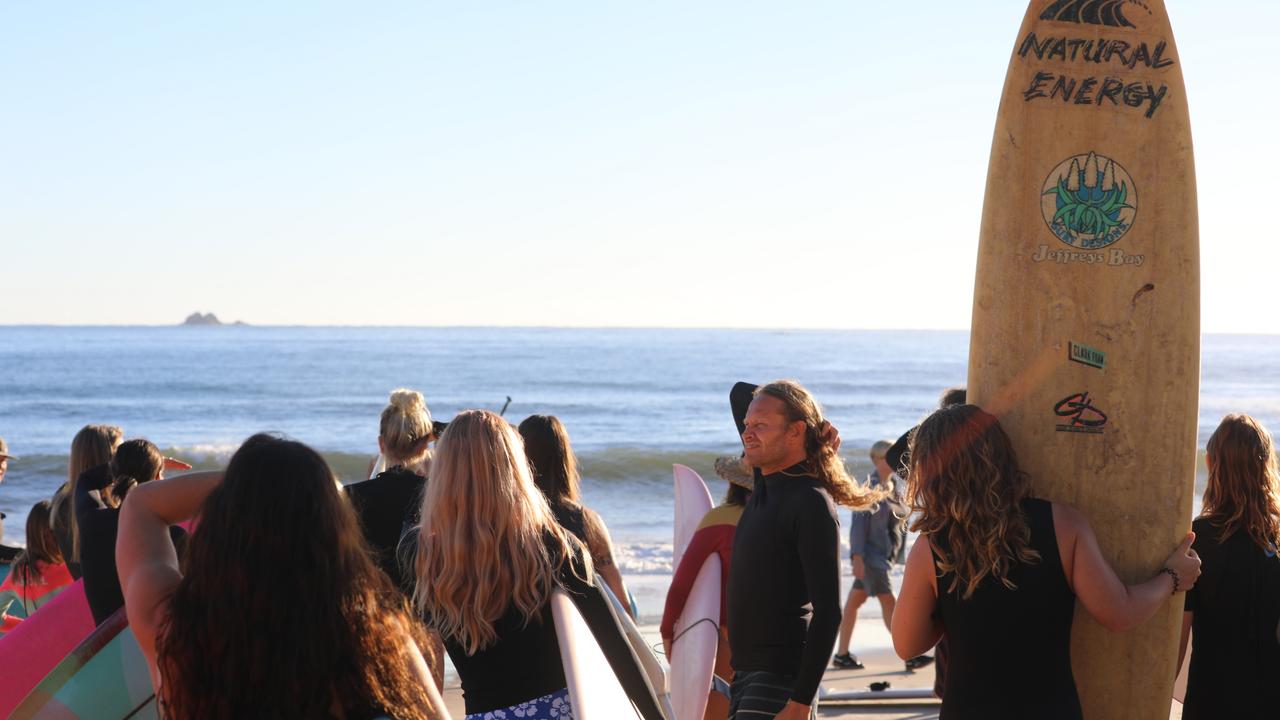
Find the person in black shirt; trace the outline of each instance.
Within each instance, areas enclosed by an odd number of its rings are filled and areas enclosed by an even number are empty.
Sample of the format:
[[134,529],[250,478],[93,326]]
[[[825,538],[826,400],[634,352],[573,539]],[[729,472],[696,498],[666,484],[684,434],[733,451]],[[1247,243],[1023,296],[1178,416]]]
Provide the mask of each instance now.
[[81,474],[92,468],[109,463],[123,438],[123,430],[118,426],[91,424],[83,427],[75,436],[71,444],[68,467],[68,480],[53,494],[51,524],[68,568],[73,578],[79,579],[81,575],[80,553],[75,510],[75,486]]
[[1107,629],[1122,633],[1151,617],[1175,592],[1195,586],[1201,562],[1191,547],[1194,535],[1189,533],[1150,581],[1125,587],[1103,556],[1087,519],[1069,506],[1032,498],[1027,476],[1019,469],[1011,443],[995,417],[972,405],[956,405],[936,411],[911,435],[907,499],[918,516],[911,528],[920,534],[911,550],[892,623],[893,646],[901,658],[910,658],[935,644],[945,629],[949,642],[949,662],[940,717],[946,720],[977,718],[985,720],[1078,720],[1082,715],[1070,662],[1070,634],[1076,600]]
[[734,677],[731,687],[730,718],[775,717],[790,720],[813,716],[812,706],[841,621],[839,582],[840,565],[836,503],[859,509],[870,509],[882,495],[859,486],[848,477],[813,395],[795,382],[780,381],[756,389],[746,413],[742,437],[745,461],[760,474],[735,532],[728,590],[728,627]]
[[[93,468],[81,474],[76,482],[74,505],[85,593],[95,624],[100,625],[124,605],[124,599],[118,576],[115,553],[121,504],[129,491],[139,484],[161,478],[167,460],[153,443],[144,439],[131,439],[120,444],[110,463]],[[185,543],[186,533],[181,527],[170,527],[171,538],[180,558]]]
[[662,713],[654,692],[613,615],[582,543],[556,522],[543,495],[534,485],[519,435],[506,421],[491,412],[475,410],[458,414],[440,439],[422,506],[420,529],[406,536],[400,554],[416,576],[414,603],[426,625],[440,635],[461,680],[467,717],[573,717],[550,606],[552,591],[562,587],[578,607],[626,693],[646,720],[661,720]]
[[1189,635],[1194,628],[1191,661],[1182,718],[1273,717],[1280,709],[1280,557],[1276,556],[1280,538],[1280,481],[1271,434],[1257,421],[1244,413],[1227,415],[1208,441],[1206,453],[1209,474],[1201,516],[1192,524],[1196,534],[1195,548],[1204,559],[1204,572],[1195,588],[1187,594],[1180,654],[1184,656]]
[[369,480],[347,485],[345,490],[357,513],[366,539],[374,551],[377,564],[392,580],[394,584],[407,594],[412,593],[412,578],[405,575],[396,559],[396,549],[404,532],[417,524],[419,510],[430,462],[430,444],[435,438],[432,419],[422,394],[410,389],[397,389],[390,394],[389,403],[381,413],[378,443],[388,469]]

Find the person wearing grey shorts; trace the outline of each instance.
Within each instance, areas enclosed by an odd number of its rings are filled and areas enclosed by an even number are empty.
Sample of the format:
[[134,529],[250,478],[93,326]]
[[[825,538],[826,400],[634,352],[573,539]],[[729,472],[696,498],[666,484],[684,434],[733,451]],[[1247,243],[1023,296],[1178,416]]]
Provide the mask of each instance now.
[[[873,511],[853,512],[850,525],[850,551],[855,579],[847,600],[838,637],[837,651],[832,661],[833,667],[840,669],[861,669],[865,666],[848,652],[859,608],[872,596],[880,602],[885,627],[890,627],[895,600],[888,572],[904,540],[903,531],[907,510],[900,497],[904,484],[886,463],[886,456],[893,443],[885,439],[874,443],[869,454],[875,468],[868,478],[868,484],[873,487],[887,487],[891,494]],[[934,658],[924,655],[907,660],[906,668],[911,671],[928,665]]]

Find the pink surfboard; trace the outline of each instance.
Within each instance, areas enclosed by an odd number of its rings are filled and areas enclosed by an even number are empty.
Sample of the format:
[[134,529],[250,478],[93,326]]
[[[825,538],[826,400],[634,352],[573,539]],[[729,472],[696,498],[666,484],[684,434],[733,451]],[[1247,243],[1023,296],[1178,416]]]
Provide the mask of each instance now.
[[17,628],[0,638],[0,712],[0,717],[8,717],[13,710],[36,685],[83,640],[96,629],[85,595],[82,580],[78,580],[52,600],[19,624]]

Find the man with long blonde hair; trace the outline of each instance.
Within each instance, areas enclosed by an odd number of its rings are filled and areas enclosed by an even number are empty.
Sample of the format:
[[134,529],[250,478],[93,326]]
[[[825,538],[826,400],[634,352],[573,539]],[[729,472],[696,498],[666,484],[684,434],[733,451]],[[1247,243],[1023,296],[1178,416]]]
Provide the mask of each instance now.
[[778,381],[756,389],[747,411],[742,437],[745,461],[756,470],[755,490],[739,521],[733,548],[733,557],[750,559],[731,565],[728,592],[729,639],[735,673],[731,689],[730,718],[769,717],[791,720],[814,716],[813,702],[841,622],[839,583],[839,547],[836,503],[860,510],[871,507],[881,495],[862,487],[849,478],[817,401],[805,388],[793,381]]

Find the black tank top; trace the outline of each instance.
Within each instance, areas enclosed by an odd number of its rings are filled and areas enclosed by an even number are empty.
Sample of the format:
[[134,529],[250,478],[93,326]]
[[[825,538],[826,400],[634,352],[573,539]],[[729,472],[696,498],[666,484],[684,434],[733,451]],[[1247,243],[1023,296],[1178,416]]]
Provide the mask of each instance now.
[[[1075,598],[1063,571],[1049,501],[1026,499],[1022,504],[1031,532],[1030,546],[1040,554],[1039,562],[1014,564],[1008,577],[1017,587],[1011,590],[994,578],[987,577],[967,600],[962,598],[964,584],[948,593],[954,574],[949,572],[938,577],[939,607],[950,648],[940,718],[944,720],[997,719],[1080,720],[1082,713],[1071,668],[1069,650]],[[945,533],[935,533],[928,538],[933,545],[948,549]]]
[[558,523],[577,538],[585,545],[588,541],[586,535],[584,511],[581,505],[574,504],[569,501],[551,502],[550,506],[553,514]]

